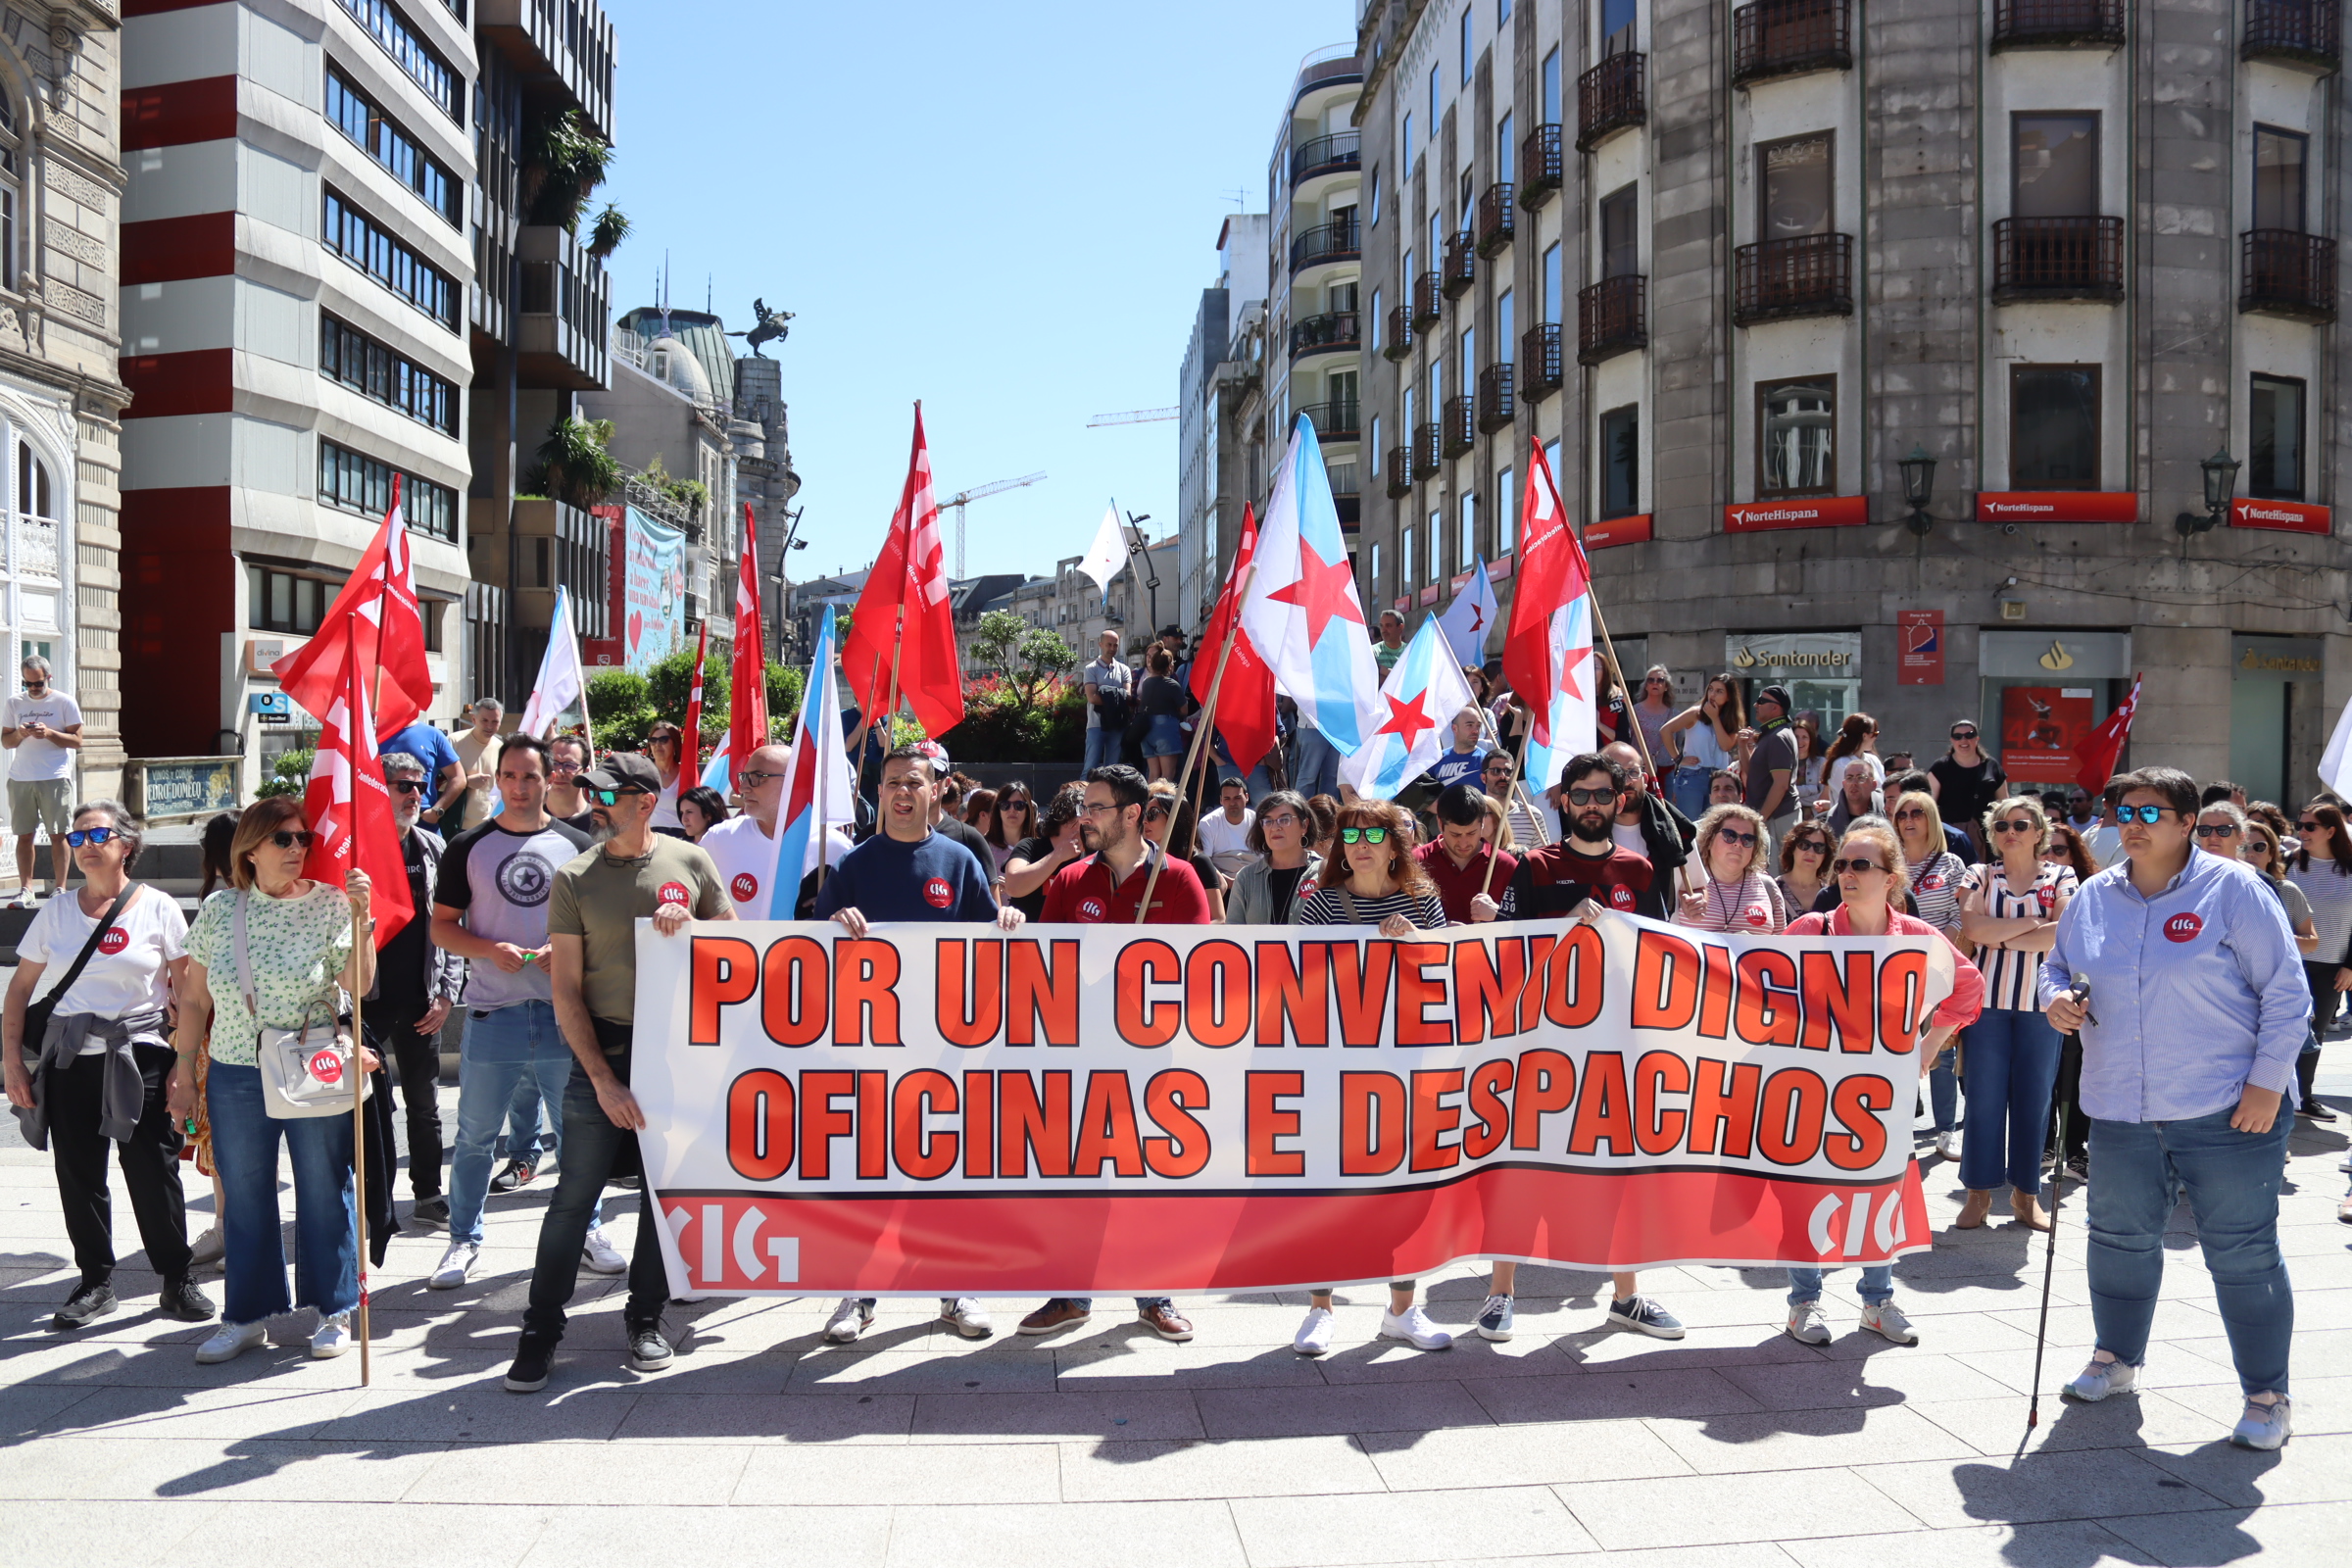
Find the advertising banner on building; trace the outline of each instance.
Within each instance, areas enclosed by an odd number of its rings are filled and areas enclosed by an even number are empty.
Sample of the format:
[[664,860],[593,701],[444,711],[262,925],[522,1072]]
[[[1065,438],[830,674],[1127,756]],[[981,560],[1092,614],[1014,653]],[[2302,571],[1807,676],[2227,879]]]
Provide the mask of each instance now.
[[2072,784],[2082,769],[2081,747],[2095,726],[2093,692],[2090,687],[2010,686],[2002,689],[2000,764],[2013,784]]
[[1939,610],[1897,612],[1898,659],[1897,684],[1904,686],[1939,686],[1944,684],[1943,612]]
[[622,612],[614,629],[621,645],[621,664],[639,673],[684,643],[685,543],[683,531],[631,506],[627,509],[622,566]]
[[1941,939],[1715,937],[1604,911],[1589,924],[1496,923],[1390,942],[1366,928],[877,925],[856,940],[831,923],[697,924],[668,939],[640,926],[633,1086],[649,1121],[641,1140],[674,1293],[1079,1295],[1283,1289],[1407,1278],[1464,1258],[1502,1257],[1589,1268],[1882,1261],[1931,1245],[1911,1145],[1920,1030],[1952,984],[1953,953]]

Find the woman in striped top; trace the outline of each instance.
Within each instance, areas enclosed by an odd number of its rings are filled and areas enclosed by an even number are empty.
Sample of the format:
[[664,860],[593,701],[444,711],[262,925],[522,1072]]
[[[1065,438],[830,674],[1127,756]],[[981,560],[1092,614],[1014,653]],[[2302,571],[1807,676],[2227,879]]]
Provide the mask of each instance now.
[[[1412,817],[1403,808],[1383,801],[1357,800],[1338,812],[1336,853],[1326,859],[1314,890],[1295,906],[1291,923],[1306,925],[1377,926],[1382,937],[1402,941],[1420,930],[1442,929],[1448,924],[1437,888],[1410,853],[1413,846]],[[1437,1327],[1415,1301],[1416,1280],[1392,1281],[1390,1308],[1382,1314],[1378,1335],[1406,1341],[1421,1349],[1448,1348],[1452,1336]],[[1295,1337],[1293,1348],[1302,1355],[1320,1355],[1329,1349],[1335,1323],[1331,1289],[1313,1291],[1309,1310]]]
[[1976,1229],[1985,1223],[1995,1188],[2007,1180],[2017,1220],[2037,1231],[2050,1228],[2038,1202],[2041,1157],[2063,1039],[2037,1006],[2038,965],[2054,945],[2059,917],[2078,888],[2073,867],[2042,859],[2051,829],[2039,799],[2027,794],[1999,801],[1984,814],[1984,835],[1999,858],[1970,871],[1962,910],[1962,932],[1977,945],[1977,959],[1985,984],[1984,1012],[1963,1034],[1971,1113],[1965,1130],[1960,1164],[1968,1194],[1955,1227]]
[[[1962,934],[1959,902],[1966,865],[1948,847],[1936,797],[1923,788],[1901,794],[1890,805],[1889,814],[1900,841],[1915,915],[1959,944]],[[1929,1098],[1934,1116],[1936,1154],[1947,1159],[1957,1158],[1960,1151],[1960,1086],[1957,1074],[1957,1046],[1946,1046],[1929,1073]]]

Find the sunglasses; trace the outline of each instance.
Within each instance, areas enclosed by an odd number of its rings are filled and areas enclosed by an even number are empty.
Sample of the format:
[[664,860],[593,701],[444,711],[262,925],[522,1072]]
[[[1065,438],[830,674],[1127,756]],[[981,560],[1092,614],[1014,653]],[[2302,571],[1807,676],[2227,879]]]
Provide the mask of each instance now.
[[2297,823],[2299,831],[2306,833],[2321,831],[2325,825],[2315,820],[2304,820]]
[[1144,813],[1144,819],[1148,821],[1165,819],[1169,814],[1169,808],[1162,805],[1154,804],[1147,807]]
[[1741,832],[1730,829],[1720,829],[1715,836],[1720,841],[1737,846],[1752,846],[1757,843],[1757,835],[1751,832]]
[[68,844],[74,849],[92,845],[104,845],[118,836],[120,830],[113,827],[99,827],[90,829],[70,831],[66,836]]
[[583,770],[584,764],[578,763],[558,762],[550,764],[549,773],[555,776],[563,776],[575,775]]
[[1389,836],[1389,829],[1382,827],[1348,827],[1338,830],[1342,844],[1352,845],[1360,843],[1375,845],[1383,845]]
[[1826,841],[1809,838],[1800,838],[1792,842],[1792,848],[1799,853],[1828,854],[1830,846]]
[[270,834],[270,842],[281,850],[296,848],[308,850],[318,837],[314,832],[306,830],[279,830]]
[[1991,826],[1991,831],[1997,834],[2026,833],[2033,830],[2034,824],[2029,819],[1996,820]]
[[1572,804],[1582,806],[1609,804],[1617,800],[1618,792],[1613,789],[1575,789],[1568,792],[1568,798]]
[[2234,825],[2225,824],[2198,824],[2194,830],[2195,834],[2199,839],[2234,837],[2241,830]]
[[2180,814],[2175,808],[2157,806],[2120,806],[2118,809],[2118,823],[2135,821],[2150,825],[2157,824],[2165,814]]
[[1883,871],[1884,867],[1874,860],[1865,858],[1841,858],[1831,861],[1831,869],[1838,874]]
[[1950,732],[1950,739],[1956,741],[1973,741],[1979,737],[1979,732],[1973,729],[1968,730],[1957,730]]
[[424,788],[424,782],[419,779],[403,777],[389,781],[389,787],[392,791],[405,794],[419,794]]
[[1897,810],[1893,819],[1897,821],[1926,821],[1927,814],[1924,810],[1917,808]]
[[585,792],[594,803],[609,808],[615,807],[623,796],[644,794],[648,792],[636,787],[624,787],[615,789],[590,788]]

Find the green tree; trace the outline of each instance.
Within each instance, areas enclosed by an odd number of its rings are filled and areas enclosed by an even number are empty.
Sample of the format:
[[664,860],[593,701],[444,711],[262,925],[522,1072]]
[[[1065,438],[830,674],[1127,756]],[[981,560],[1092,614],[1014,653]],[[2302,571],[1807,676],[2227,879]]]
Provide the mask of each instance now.
[[1024,709],[1035,709],[1044,690],[1055,678],[1078,665],[1078,653],[1054,630],[1033,626],[1012,612],[993,611],[984,613],[972,642],[973,652],[985,662],[1003,670]]
[[649,683],[642,674],[624,669],[605,669],[588,677],[586,705],[597,744],[602,749],[636,750],[658,717]]

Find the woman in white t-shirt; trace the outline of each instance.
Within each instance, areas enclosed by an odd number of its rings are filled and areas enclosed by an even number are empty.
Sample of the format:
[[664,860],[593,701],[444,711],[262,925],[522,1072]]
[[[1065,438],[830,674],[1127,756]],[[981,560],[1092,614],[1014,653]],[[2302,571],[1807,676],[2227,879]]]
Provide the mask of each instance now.
[[657,831],[682,838],[688,837],[678,813],[680,790],[693,787],[686,775],[691,770],[684,764],[685,743],[681,726],[663,719],[653,726],[645,743],[645,754],[655,764],[662,782],[650,825]]
[[[19,964],[0,1009],[0,1058],[4,1058],[6,1091],[34,1148],[49,1146],[80,1283],[51,1321],[55,1331],[77,1330],[119,1305],[110,1281],[116,1260],[106,1164],[109,1142],[115,1143],[142,1243],[162,1284],[159,1310],[181,1321],[210,1320],[215,1306],[194,1285],[179,1166],[180,1133],[167,1103],[175,1058],[166,1036],[166,1009],[185,967],[187,923],[173,898],[127,879],[141,844],[140,824],[115,802],[98,801],[80,807],[65,839],[85,880],[78,890],[59,892],[42,905],[18,944]],[[99,925],[126,891],[128,896],[63,995],[55,995]],[[25,1041],[26,1010],[36,997],[54,1002],[42,1038]]]

